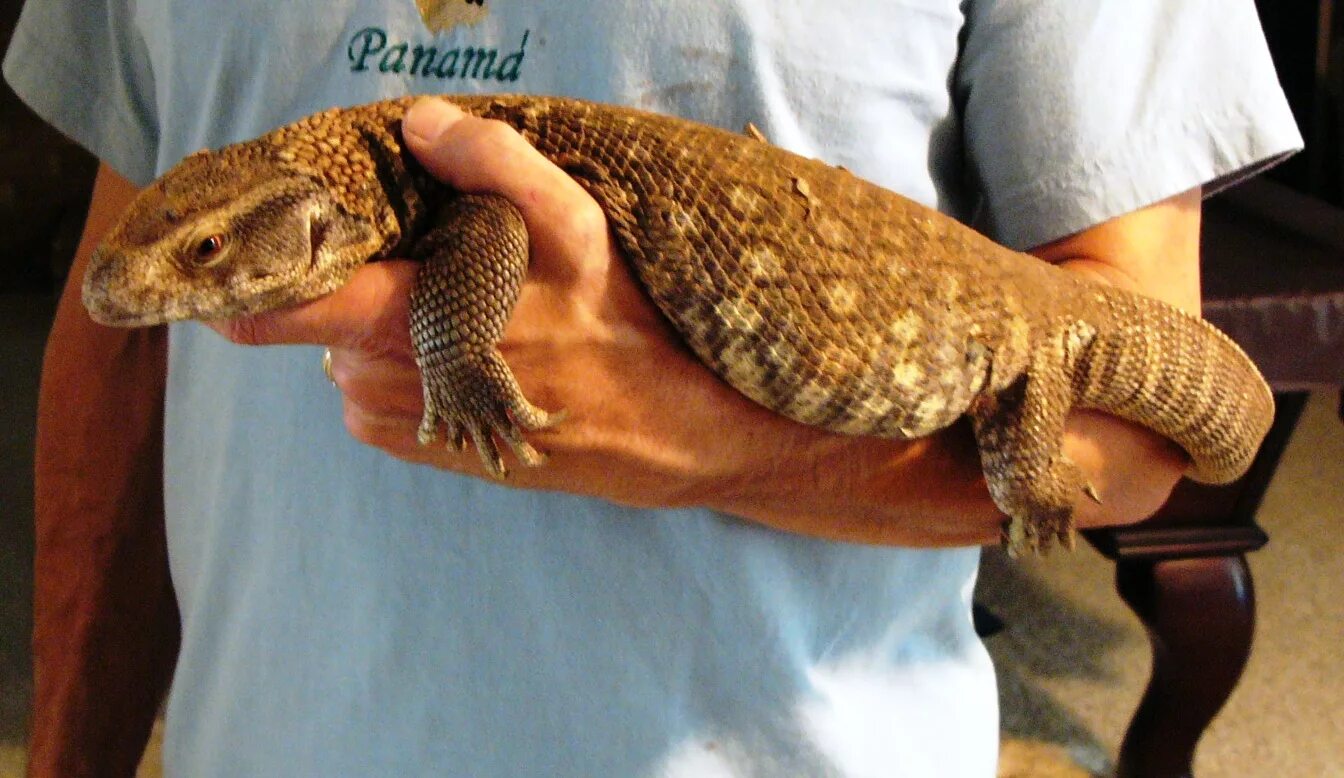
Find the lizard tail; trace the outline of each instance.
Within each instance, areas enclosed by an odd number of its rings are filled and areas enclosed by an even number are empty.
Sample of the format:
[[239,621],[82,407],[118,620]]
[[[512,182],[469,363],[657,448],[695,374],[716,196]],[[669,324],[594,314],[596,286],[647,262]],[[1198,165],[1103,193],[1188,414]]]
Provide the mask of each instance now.
[[1080,359],[1075,386],[1080,406],[1097,408],[1145,426],[1179,444],[1193,460],[1188,476],[1199,482],[1216,484],[1234,481],[1247,471],[1274,417],[1274,403],[1271,391],[1253,362],[1235,342],[1204,320],[1156,300],[1129,294],[1121,305],[1131,310],[1118,321],[1126,322],[1113,332],[1099,332]]

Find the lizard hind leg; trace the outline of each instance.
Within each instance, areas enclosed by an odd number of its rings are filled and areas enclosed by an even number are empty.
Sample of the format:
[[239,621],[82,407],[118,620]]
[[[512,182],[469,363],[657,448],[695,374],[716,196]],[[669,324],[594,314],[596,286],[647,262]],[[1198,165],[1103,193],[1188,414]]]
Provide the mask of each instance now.
[[548,412],[528,402],[497,346],[516,301],[528,266],[527,231],[520,215],[508,200],[495,195],[460,195],[446,202],[435,215],[434,224],[417,243],[411,255],[422,262],[411,296],[410,313],[411,338],[422,377],[424,412],[417,436],[423,446],[435,441],[442,426],[449,444],[461,450],[470,438],[486,472],[499,479],[508,473],[495,439],[504,441],[523,465],[537,466],[546,460],[526,439],[524,433],[545,429],[561,421],[562,414]]
[[1031,371],[999,394],[980,398],[970,412],[986,481],[995,504],[1007,515],[1002,540],[1010,554],[1046,551],[1055,540],[1071,549],[1074,541],[1073,511],[1079,495],[1095,495],[1081,470],[1062,451],[1065,421],[1071,406],[1071,391],[1066,372],[1046,369],[1036,361]]

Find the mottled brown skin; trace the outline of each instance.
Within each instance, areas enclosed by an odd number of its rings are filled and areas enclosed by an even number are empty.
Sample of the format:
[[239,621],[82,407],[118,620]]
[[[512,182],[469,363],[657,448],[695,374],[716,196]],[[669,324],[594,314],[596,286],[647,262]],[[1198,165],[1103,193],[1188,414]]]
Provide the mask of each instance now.
[[[1246,470],[1273,416],[1272,395],[1254,367],[1230,340],[1201,320],[1153,299],[1089,282],[1025,254],[1006,249],[944,215],[819,161],[805,159],[751,137],[633,110],[557,98],[449,97],[470,113],[503,120],[581,184],[603,208],[617,243],[650,296],[695,354],[716,374],[758,403],[801,422],[843,433],[908,438],[929,435],[967,414],[972,420],[991,496],[1007,516],[1004,539],[1015,550],[1071,541],[1073,505],[1082,493],[1099,499],[1061,452],[1064,422],[1071,408],[1095,408],[1144,425],[1181,445],[1193,459],[1192,477],[1213,482],[1232,480]],[[142,194],[96,254],[85,282],[84,299],[95,319],[130,327],[186,318],[223,319],[314,299],[342,285],[361,263],[387,256],[412,256],[423,261],[411,305],[413,335],[427,400],[420,438],[427,443],[444,430],[460,446],[470,437],[490,473],[505,472],[494,438],[503,439],[526,465],[543,461],[524,436],[560,420],[526,401],[496,349],[529,262],[526,230],[516,210],[503,197],[458,195],[427,175],[401,145],[400,120],[412,98],[317,114],[252,141],[189,157]]]

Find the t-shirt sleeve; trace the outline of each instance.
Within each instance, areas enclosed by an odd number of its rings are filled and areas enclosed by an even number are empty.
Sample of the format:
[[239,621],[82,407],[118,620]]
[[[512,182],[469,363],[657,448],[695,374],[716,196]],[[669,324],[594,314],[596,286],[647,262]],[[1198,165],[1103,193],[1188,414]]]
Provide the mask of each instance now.
[[1301,148],[1301,139],[1278,82],[1252,0],[1149,0],[1122,3],[1105,0],[970,0],[956,90],[963,111],[968,165],[983,194],[978,223],[997,240],[1020,249],[1042,244],[1201,185],[1208,194],[1256,172]]
[[25,5],[3,63],[4,76],[16,93],[41,117],[131,181],[143,185],[153,179],[158,146],[153,77],[147,53],[134,24],[133,3],[122,0],[30,0]]

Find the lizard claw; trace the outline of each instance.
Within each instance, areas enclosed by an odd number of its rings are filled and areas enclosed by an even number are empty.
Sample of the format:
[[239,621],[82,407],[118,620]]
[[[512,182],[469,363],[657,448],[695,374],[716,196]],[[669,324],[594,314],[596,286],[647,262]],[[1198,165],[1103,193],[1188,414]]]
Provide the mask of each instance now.
[[439,420],[437,412],[431,413],[427,408],[417,432],[417,440],[420,446],[427,446],[433,444],[438,438],[438,427],[441,422],[444,426],[446,431],[445,438],[448,446],[460,453],[466,450],[466,434],[461,424],[451,418]]
[[520,428],[511,421],[497,419],[486,423],[469,421],[462,425],[448,421],[449,432],[448,442],[459,452],[466,451],[466,439],[468,434],[485,471],[494,478],[502,480],[508,476],[508,471],[496,440],[497,436],[507,444],[520,463],[529,467],[540,466],[546,462],[546,456],[526,441]]
[[502,480],[507,477],[508,471],[490,430],[479,424],[470,424],[468,429],[481,463],[486,472],[495,479]]
[[548,412],[531,404],[523,395],[507,366],[497,353],[462,358],[439,367],[422,367],[425,409],[416,437],[421,445],[429,445],[438,439],[440,425],[446,432],[447,443],[459,452],[464,451],[469,437],[486,472],[496,479],[503,479],[509,474],[496,439],[505,442],[521,464],[532,468],[544,464],[547,457],[526,440],[524,433],[550,428],[564,419],[565,412]]

